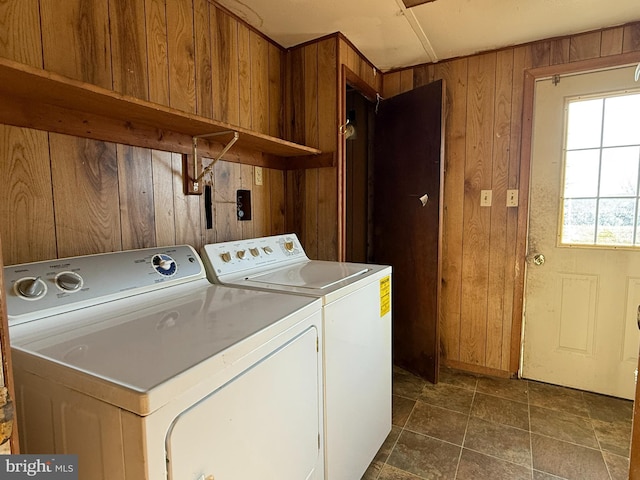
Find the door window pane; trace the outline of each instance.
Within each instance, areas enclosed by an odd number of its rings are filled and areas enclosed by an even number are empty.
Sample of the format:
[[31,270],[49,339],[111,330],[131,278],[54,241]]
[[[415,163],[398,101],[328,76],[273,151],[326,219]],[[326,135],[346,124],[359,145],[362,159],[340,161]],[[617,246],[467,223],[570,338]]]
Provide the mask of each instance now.
[[622,246],[640,246],[638,207],[640,200],[639,186],[640,182],[640,127],[634,116],[640,112],[640,92],[622,95],[616,94],[597,98],[568,100],[567,107],[564,170],[564,188],[562,198],[562,209],[560,243],[567,245],[594,245],[615,247]]
[[568,150],[600,147],[602,119],[603,99],[580,100],[569,102],[568,109],[567,138],[566,144]]
[[565,198],[588,197],[595,197],[598,193],[598,174],[600,158],[600,149],[592,149],[588,150],[569,151],[566,153],[565,170],[565,179],[564,194]]
[[637,194],[638,178],[638,168],[640,147],[618,147],[602,149],[602,165],[600,187],[600,197],[625,196],[634,196]]
[[604,113],[603,146],[634,145],[640,144],[640,128],[638,122],[638,115],[640,111],[640,94],[622,96],[607,98],[605,102]]
[[634,229],[635,221],[635,208],[636,204],[635,199],[600,199],[598,213],[597,243],[609,245],[628,245],[633,244]]

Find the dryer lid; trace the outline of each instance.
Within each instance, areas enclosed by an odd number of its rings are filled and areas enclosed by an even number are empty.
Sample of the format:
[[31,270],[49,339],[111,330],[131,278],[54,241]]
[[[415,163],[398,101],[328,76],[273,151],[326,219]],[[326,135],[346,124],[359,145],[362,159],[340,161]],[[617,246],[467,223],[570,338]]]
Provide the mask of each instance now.
[[282,269],[274,270],[251,276],[246,279],[252,282],[290,287],[296,287],[320,290],[326,289],[338,283],[358,277],[368,272],[370,269],[360,264],[356,264],[336,262],[310,261],[291,265]]

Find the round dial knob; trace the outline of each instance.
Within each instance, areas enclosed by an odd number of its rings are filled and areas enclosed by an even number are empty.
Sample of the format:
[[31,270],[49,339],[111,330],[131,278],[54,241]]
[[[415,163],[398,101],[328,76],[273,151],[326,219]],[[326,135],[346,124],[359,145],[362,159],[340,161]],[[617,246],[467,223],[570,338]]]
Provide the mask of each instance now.
[[153,256],[152,263],[155,271],[161,275],[166,276],[171,276],[175,274],[177,270],[177,266],[174,259],[168,255],[164,254],[157,254]]
[[292,241],[287,241],[284,243],[284,247],[287,251],[292,252],[294,249],[294,242]]
[[259,256],[259,249],[257,248],[250,248],[249,250],[252,256],[255,257]]
[[82,277],[78,274],[74,272],[62,272],[56,276],[55,281],[56,284],[61,290],[71,292],[77,291],[81,289],[83,285],[83,281]]
[[245,257],[246,251],[244,250],[240,250],[236,252],[236,254],[237,258],[242,259],[246,258]]
[[272,253],[273,253],[273,249],[269,246],[265,246],[264,248],[263,246],[263,251],[268,255]]
[[38,277],[29,277],[18,280],[15,285],[15,292],[21,297],[26,299],[33,300],[43,297],[47,290],[46,285],[39,275]]
[[231,261],[231,254],[228,252],[223,252],[225,253],[220,254],[221,259],[226,263],[227,263]]

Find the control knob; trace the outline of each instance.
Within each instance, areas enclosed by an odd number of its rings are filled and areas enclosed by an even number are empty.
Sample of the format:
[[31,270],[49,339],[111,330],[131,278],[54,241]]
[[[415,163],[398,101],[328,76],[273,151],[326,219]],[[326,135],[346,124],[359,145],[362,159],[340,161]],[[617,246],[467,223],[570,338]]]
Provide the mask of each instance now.
[[268,255],[272,254],[273,253],[273,249],[269,246],[265,246],[264,248],[263,246],[263,251]]
[[24,278],[17,281],[15,285],[15,290],[18,295],[25,299],[34,300],[43,297],[47,290],[46,284],[43,281],[40,276],[36,277]]
[[246,251],[244,250],[240,250],[236,252],[236,255],[238,259],[244,259],[245,257]]
[[225,252],[221,254],[220,255],[220,256],[223,261],[223,262],[227,263],[231,261],[231,255],[229,252]]
[[255,248],[250,248],[249,250],[252,256],[255,257],[259,256],[259,249],[254,247]]
[[292,241],[285,241],[284,246],[284,247],[288,252],[292,252],[294,249],[294,242]]
[[62,272],[56,276],[55,281],[56,284],[61,290],[69,292],[74,292],[82,288],[83,284],[83,280],[81,276],[74,272],[66,271],[68,272]]

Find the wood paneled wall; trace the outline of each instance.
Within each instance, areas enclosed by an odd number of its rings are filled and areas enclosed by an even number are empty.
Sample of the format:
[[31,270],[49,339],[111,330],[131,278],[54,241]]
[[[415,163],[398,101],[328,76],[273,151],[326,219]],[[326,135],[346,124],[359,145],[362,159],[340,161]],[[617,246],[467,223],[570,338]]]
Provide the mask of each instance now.
[[[346,66],[374,91],[381,91],[382,75],[339,33],[290,49],[287,58],[286,82],[287,114],[287,135],[290,140],[329,152],[335,152],[338,163],[344,162],[344,139],[339,133],[339,126],[346,121],[345,104],[345,80],[342,66]],[[287,171],[287,230],[297,232],[310,258],[329,260],[339,260],[344,244],[344,233],[342,229],[344,210],[342,203],[344,188],[343,165],[326,168]]]
[[[522,272],[517,272],[516,243],[524,232],[518,230],[518,208],[506,208],[506,189],[521,189],[520,150],[522,131],[523,87],[524,71],[530,68],[564,64],[640,50],[640,23],[630,25],[545,41],[387,73],[383,76],[383,97],[392,96],[438,79],[446,79],[447,99],[445,152],[444,249],[441,329],[441,349],[445,363],[472,370],[511,374],[517,371],[520,324],[514,301],[521,293],[513,280]],[[479,207],[480,190],[493,189],[493,205],[489,208]]]
[[[204,243],[285,232],[285,173],[265,168],[262,187],[253,185],[253,167],[224,161],[217,164],[212,175],[214,227],[205,229],[204,196],[185,196],[182,192],[182,157],[173,153],[102,142],[38,131],[0,125],[0,177],[4,181],[0,194],[0,233],[5,264],[185,242],[198,248]],[[284,50],[208,0],[4,0],[0,2],[0,56],[45,69],[118,92],[279,137],[284,135]],[[235,192],[239,188],[252,190],[253,217],[251,221],[236,221]]]

